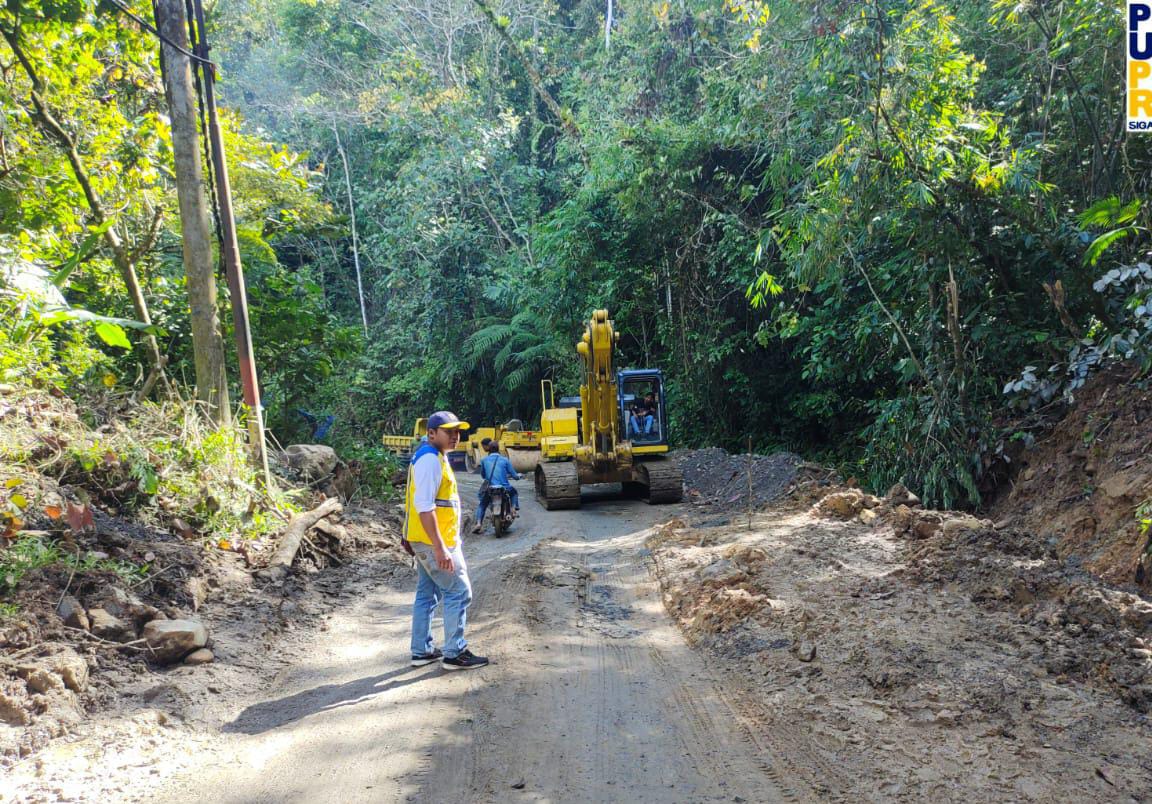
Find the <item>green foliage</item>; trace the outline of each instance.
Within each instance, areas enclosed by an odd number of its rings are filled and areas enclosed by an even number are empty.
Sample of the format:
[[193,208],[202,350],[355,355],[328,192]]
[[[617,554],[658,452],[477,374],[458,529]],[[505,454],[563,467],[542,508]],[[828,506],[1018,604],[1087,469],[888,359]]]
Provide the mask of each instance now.
[[[443,3],[434,21],[400,13],[380,0],[239,0],[214,14],[227,139],[263,394],[273,435],[285,441],[306,437],[296,408],[336,415],[333,443],[380,479],[388,466],[373,453],[381,432],[406,432],[415,416],[449,406],[480,422],[537,415],[539,379],[553,378],[561,394],[575,391],[574,341],[592,309],[610,308],[621,333],[620,366],[659,366],[667,372],[672,433],[679,444],[784,446],[856,463],[875,486],[902,479],[937,504],[975,505],[1006,381],[1030,401],[1050,379],[1021,367],[1059,365],[1060,383],[1076,383],[1101,354],[1146,360],[1149,296],[1136,273],[1148,247],[1150,142],[1121,132],[1123,18],[1106,4],[886,0],[864,5],[689,2],[636,7],[618,19],[605,51],[602,2],[529,3],[494,9],[500,31],[469,1]],[[144,241],[157,209],[164,223],[140,270],[175,375],[191,375],[190,332],[153,41],[83,0],[19,4],[23,40],[41,67],[45,96],[74,131],[127,240]],[[17,257],[53,270],[71,307],[105,315],[95,325],[44,325],[20,307],[29,337],[0,326],[0,370],[84,377],[88,384],[136,374],[127,303],[59,149],[32,123],[29,82],[15,69],[0,84],[9,172],[0,177],[0,231]],[[504,35],[531,59],[576,135],[544,105]],[[12,8],[0,12],[0,28],[14,29]]]
[[5,593],[11,593],[18,585],[23,577],[29,572],[56,564],[63,559],[63,554],[55,543],[40,536],[24,535],[14,540],[6,549],[0,552],[0,589]]
[[[144,580],[148,575],[150,567],[147,563],[139,564],[105,557],[91,553],[68,553],[54,540],[38,535],[25,534],[17,536],[0,554],[0,594],[11,594],[29,572],[59,565],[66,572],[84,573],[89,572],[103,572],[115,574],[128,585]],[[7,604],[10,616],[17,612],[13,604]],[[0,616],[4,616],[5,610],[0,608]]]
[[[132,345],[132,331],[146,330],[160,338],[171,374],[180,379],[194,375],[169,127],[155,38],[114,10],[90,0],[65,3],[23,2],[0,9],[0,59],[6,66],[0,81],[0,98],[5,112],[0,128],[0,369],[9,381],[48,382],[81,394],[143,380]],[[321,176],[305,154],[269,142],[232,111],[224,110],[222,120],[244,261],[247,265],[253,335],[261,372],[274,417],[287,418],[283,411],[313,390],[357,344],[352,329],[333,317],[322,286],[316,282],[334,216],[318,192]],[[156,326],[147,328],[131,319],[134,315],[104,236],[111,229],[131,254]],[[73,140],[92,189],[110,218],[100,224],[64,145],[43,120],[47,113]],[[12,285],[13,266],[23,275],[34,274],[51,294],[29,294],[27,284]],[[153,15],[149,3],[136,0],[127,4],[144,19]],[[231,317],[224,309],[220,318],[230,326]]]
[[866,440],[865,461],[868,482],[874,489],[886,489],[897,482],[919,489],[936,504],[946,508],[981,499],[978,486],[988,445],[982,439],[982,435],[994,432],[987,411],[964,410],[950,400],[939,400],[929,396],[904,396],[873,406],[878,418],[862,433]]
[[[903,478],[936,503],[974,504],[1000,384],[1026,362],[1049,363],[1065,336],[1062,315],[1087,323],[1098,313],[1091,263],[1140,246],[1146,212],[1130,190],[1148,157],[1144,143],[1129,143],[1130,163],[1114,159],[1123,137],[1103,124],[1121,110],[1121,89],[1086,81],[1102,65],[1115,67],[1116,16],[1102,7],[923,0],[854,7],[694,3],[637,9],[621,18],[605,53],[599,5],[532,3],[507,16],[505,30],[525,47],[581,133],[578,147],[535,101],[520,64],[501,51],[499,35],[470,4],[448,4],[441,17],[463,31],[449,53],[432,27],[401,24],[378,2],[247,2],[224,23],[247,112],[332,165],[337,157],[331,121],[340,121],[357,210],[372,329],[363,353],[336,370],[322,396],[345,425],[364,432],[405,431],[410,418],[435,406],[454,406],[481,420],[534,415],[536,380],[553,376],[563,392],[574,390],[572,342],[591,309],[609,307],[622,333],[620,365],[659,365],[668,372],[673,435],[681,442],[742,446],[750,428],[757,443],[860,459],[875,484]],[[333,306],[347,323],[356,320],[347,250],[323,269]],[[342,170],[328,172],[327,198],[346,210]],[[1059,277],[1065,310],[1048,303],[1039,289]]]
[[369,445],[365,446],[360,439],[348,439],[336,445],[343,460],[350,464],[354,461],[359,463],[358,483],[362,494],[378,500],[389,500],[397,497],[397,490],[391,483],[392,475],[404,465],[399,457],[380,446]]

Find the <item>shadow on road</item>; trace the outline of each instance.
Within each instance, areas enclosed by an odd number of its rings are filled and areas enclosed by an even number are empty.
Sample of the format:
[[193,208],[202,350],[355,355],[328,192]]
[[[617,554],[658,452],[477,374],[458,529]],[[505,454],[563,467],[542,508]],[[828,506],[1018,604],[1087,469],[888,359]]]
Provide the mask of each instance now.
[[[436,664],[430,667],[418,668],[405,667],[386,673],[362,678],[342,684],[326,684],[282,698],[252,705],[239,714],[236,719],[222,728],[222,732],[254,735],[263,733],[297,721],[316,713],[357,704],[389,691],[440,675],[444,672]],[[436,670],[429,674],[428,669]]]

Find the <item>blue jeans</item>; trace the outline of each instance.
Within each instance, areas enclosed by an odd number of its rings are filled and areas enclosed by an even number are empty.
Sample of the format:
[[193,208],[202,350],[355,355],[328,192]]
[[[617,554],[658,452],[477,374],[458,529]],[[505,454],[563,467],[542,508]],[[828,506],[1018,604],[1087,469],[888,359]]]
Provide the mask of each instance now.
[[634,413],[631,417],[631,423],[634,436],[647,435],[651,434],[654,423],[654,417],[651,415],[639,416]]
[[472,599],[472,589],[464,557],[460,545],[446,550],[454,564],[454,572],[445,572],[437,566],[432,546],[421,543],[411,543],[417,561],[418,581],[413,607],[413,618],[411,652],[413,656],[429,654],[434,650],[431,621],[438,605],[444,603],[444,632],[443,653],[446,658],[454,658],[466,649],[467,645],[464,635],[467,611]]
[[[481,527],[488,507],[491,503],[491,496],[490,492],[478,492],[479,504],[476,513],[474,522],[476,527]],[[518,511],[520,510],[518,491],[515,487],[506,487],[508,491],[513,508]]]

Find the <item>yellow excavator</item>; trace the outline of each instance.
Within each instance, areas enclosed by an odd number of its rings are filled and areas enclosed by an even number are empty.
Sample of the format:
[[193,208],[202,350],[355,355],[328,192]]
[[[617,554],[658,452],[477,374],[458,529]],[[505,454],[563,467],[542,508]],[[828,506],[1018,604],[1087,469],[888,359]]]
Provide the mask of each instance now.
[[562,397],[557,405],[551,381],[541,383],[544,408],[541,418],[541,461],[534,472],[537,497],[547,510],[579,508],[581,485],[622,483],[625,492],[642,497],[652,504],[680,502],[683,494],[682,474],[676,462],[668,457],[667,421],[663,376],[659,369],[614,370],[613,353],[619,337],[607,310],[596,310],[575,348],[582,360],[583,380],[578,397]]

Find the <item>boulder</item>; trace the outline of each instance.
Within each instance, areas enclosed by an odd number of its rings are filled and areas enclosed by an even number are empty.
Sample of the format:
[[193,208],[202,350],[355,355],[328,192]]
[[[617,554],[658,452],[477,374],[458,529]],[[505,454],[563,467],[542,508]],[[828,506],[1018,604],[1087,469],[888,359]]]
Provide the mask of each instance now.
[[865,495],[856,489],[850,491],[833,493],[826,496],[816,504],[815,508],[817,513],[842,519],[853,519],[865,506]]
[[69,596],[65,596],[57,607],[57,612],[60,617],[67,626],[84,630],[90,630],[90,625],[89,619],[85,610],[76,598]]
[[287,447],[284,451],[285,459],[289,467],[298,471],[304,479],[310,482],[319,480],[331,474],[339,462],[337,454],[333,448],[325,445],[307,444],[295,444]]
[[919,497],[908,489],[902,484],[897,483],[890,488],[886,496],[887,501],[893,506],[904,505],[910,508],[914,508],[920,505],[921,501]]
[[919,519],[911,529],[916,538],[921,539],[926,539],[932,537],[941,529],[942,521],[940,517],[933,515],[929,515]]
[[208,632],[201,623],[191,620],[153,620],[144,626],[142,636],[152,653],[153,658],[160,663],[167,664],[178,662],[193,651],[206,646],[208,639]]
[[897,505],[892,514],[892,520],[894,528],[898,533],[905,534],[911,530],[916,521],[916,518],[911,509],[905,505]]
[[950,537],[962,534],[967,532],[978,531],[985,528],[985,524],[980,520],[974,517],[963,515],[949,518],[943,522],[943,531],[945,535]]

